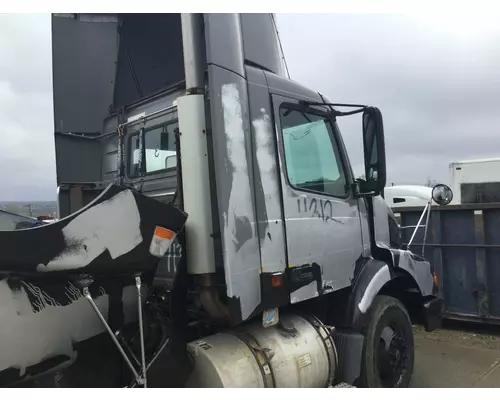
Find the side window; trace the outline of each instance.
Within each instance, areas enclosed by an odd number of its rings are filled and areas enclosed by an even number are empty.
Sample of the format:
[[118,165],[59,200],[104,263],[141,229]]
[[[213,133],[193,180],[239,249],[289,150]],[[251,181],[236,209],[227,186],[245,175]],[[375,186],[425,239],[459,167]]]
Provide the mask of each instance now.
[[320,115],[293,109],[281,108],[280,113],[287,173],[291,185],[301,189],[318,192],[338,197],[346,197],[349,192],[336,141],[334,137],[332,123],[328,118]]
[[[157,127],[146,131],[144,140],[145,150],[145,161],[146,174],[149,174],[164,171],[176,167],[177,161],[175,142],[175,131],[178,126],[177,122]],[[139,176],[139,165],[140,137],[138,132],[131,137],[131,148],[130,159],[131,161],[129,171],[130,176],[135,177]]]

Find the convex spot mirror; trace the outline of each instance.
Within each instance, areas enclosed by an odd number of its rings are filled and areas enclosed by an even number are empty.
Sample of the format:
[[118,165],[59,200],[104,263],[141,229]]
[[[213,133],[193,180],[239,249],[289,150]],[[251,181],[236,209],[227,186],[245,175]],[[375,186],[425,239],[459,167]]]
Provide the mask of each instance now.
[[443,206],[447,205],[452,201],[453,197],[453,193],[451,189],[451,188],[446,185],[442,184],[437,184],[439,185],[434,186],[432,190],[432,198],[438,205]]
[[367,107],[363,113],[363,135],[364,157],[366,186],[362,189],[374,195],[379,195],[383,190],[386,184],[386,167],[385,146],[383,122],[382,114],[378,108],[374,107]]

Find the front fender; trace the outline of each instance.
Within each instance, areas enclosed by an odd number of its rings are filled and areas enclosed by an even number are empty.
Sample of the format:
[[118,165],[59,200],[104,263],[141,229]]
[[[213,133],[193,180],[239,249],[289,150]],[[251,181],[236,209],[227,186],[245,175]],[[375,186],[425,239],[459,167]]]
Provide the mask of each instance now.
[[394,268],[404,270],[412,276],[416,283],[420,292],[424,296],[428,296],[436,293],[436,289],[433,271],[430,263],[423,258],[407,250],[393,249],[391,247],[390,251]]
[[[425,296],[437,294],[438,290],[434,283],[434,272],[430,263],[420,256],[415,254],[408,250],[403,250],[399,249],[400,239],[396,231],[394,213],[387,204],[381,197],[373,197],[369,203],[369,208],[373,219],[372,223],[371,246],[372,254],[375,258],[386,261],[395,270],[400,269],[405,271],[410,274],[415,281],[422,295]],[[393,232],[391,236],[391,226]]]
[[375,297],[380,291],[383,286],[392,279],[392,271],[388,264],[382,261],[371,258],[364,258],[360,264],[356,277],[352,287],[352,290],[348,304],[345,325],[354,328],[361,328],[363,316],[367,314]]
[[402,270],[406,272],[414,279],[419,290],[422,296],[438,295],[438,288],[434,279],[434,271],[431,264],[422,257],[408,250],[397,249],[388,247],[382,243],[377,243],[377,247],[382,256],[382,258],[392,265],[394,271]]
[[[368,313],[374,299],[387,284],[397,278],[405,276],[411,279],[410,286],[416,288],[422,298],[422,305],[428,298],[433,297],[434,283],[432,276],[430,264],[424,260],[414,259],[411,252],[404,252],[398,253],[398,249],[393,253],[391,248],[394,259],[394,264],[370,258],[366,258],[358,263],[358,269],[349,299],[347,312],[344,317],[344,325],[349,327],[358,329],[362,327],[364,323],[364,318]],[[401,287],[401,291],[405,290],[409,287]]]

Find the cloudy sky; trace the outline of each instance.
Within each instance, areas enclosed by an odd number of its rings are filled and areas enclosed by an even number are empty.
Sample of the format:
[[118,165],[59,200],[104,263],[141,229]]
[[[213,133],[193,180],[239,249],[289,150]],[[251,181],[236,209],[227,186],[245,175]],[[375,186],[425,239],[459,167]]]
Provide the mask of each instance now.
[[[500,156],[500,25],[493,19],[426,16],[426,18],[406,15],[356,14],[302,15],[278,15],[278,23],[291,78],[324,93],[331,101],[371,104],[380,107],[384,116],[389,182],[424,184],[428,178],[448,182],[448,162],[462,159]],[[38,200],[55,199],[56,190],[53,140],[50,15],[26,15],[0,15],[0,150],[0,200]],[[358,169],[361,158],[359,117],[353,116],[340,123],[353,166]]]
[[[448,162],[466,159],[500,156],[500,25],[494,18],[439,16],[433,16],[427,13],[426,18],[408,15],[286,15],[279,18],[279,28],[287,61],[292,78],[324,93],[333,102],[377,105],[383,112],[387,154],[388,182],[425,184],[428,178],[448,183]],[[339,122],[354,167],[361,165],[362,172],[361,117],[353,116]]]

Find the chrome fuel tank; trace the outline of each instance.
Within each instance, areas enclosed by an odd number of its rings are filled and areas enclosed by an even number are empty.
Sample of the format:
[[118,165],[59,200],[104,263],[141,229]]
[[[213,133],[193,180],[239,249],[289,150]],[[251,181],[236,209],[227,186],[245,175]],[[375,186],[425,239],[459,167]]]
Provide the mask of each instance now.
[[254,321],[238,329],[216,334],[191,342],[188,347],[195,360],[195,369],[188,382],[187,387],[213,387],[258,388],[268,387],[287,388],[302,388],[329,387],[335,375],[337,364],[337,355],[336,348],[328,328],[313,317],[294,314],[287,314],[282,316],[279,324],[265,329],[259,321]]

